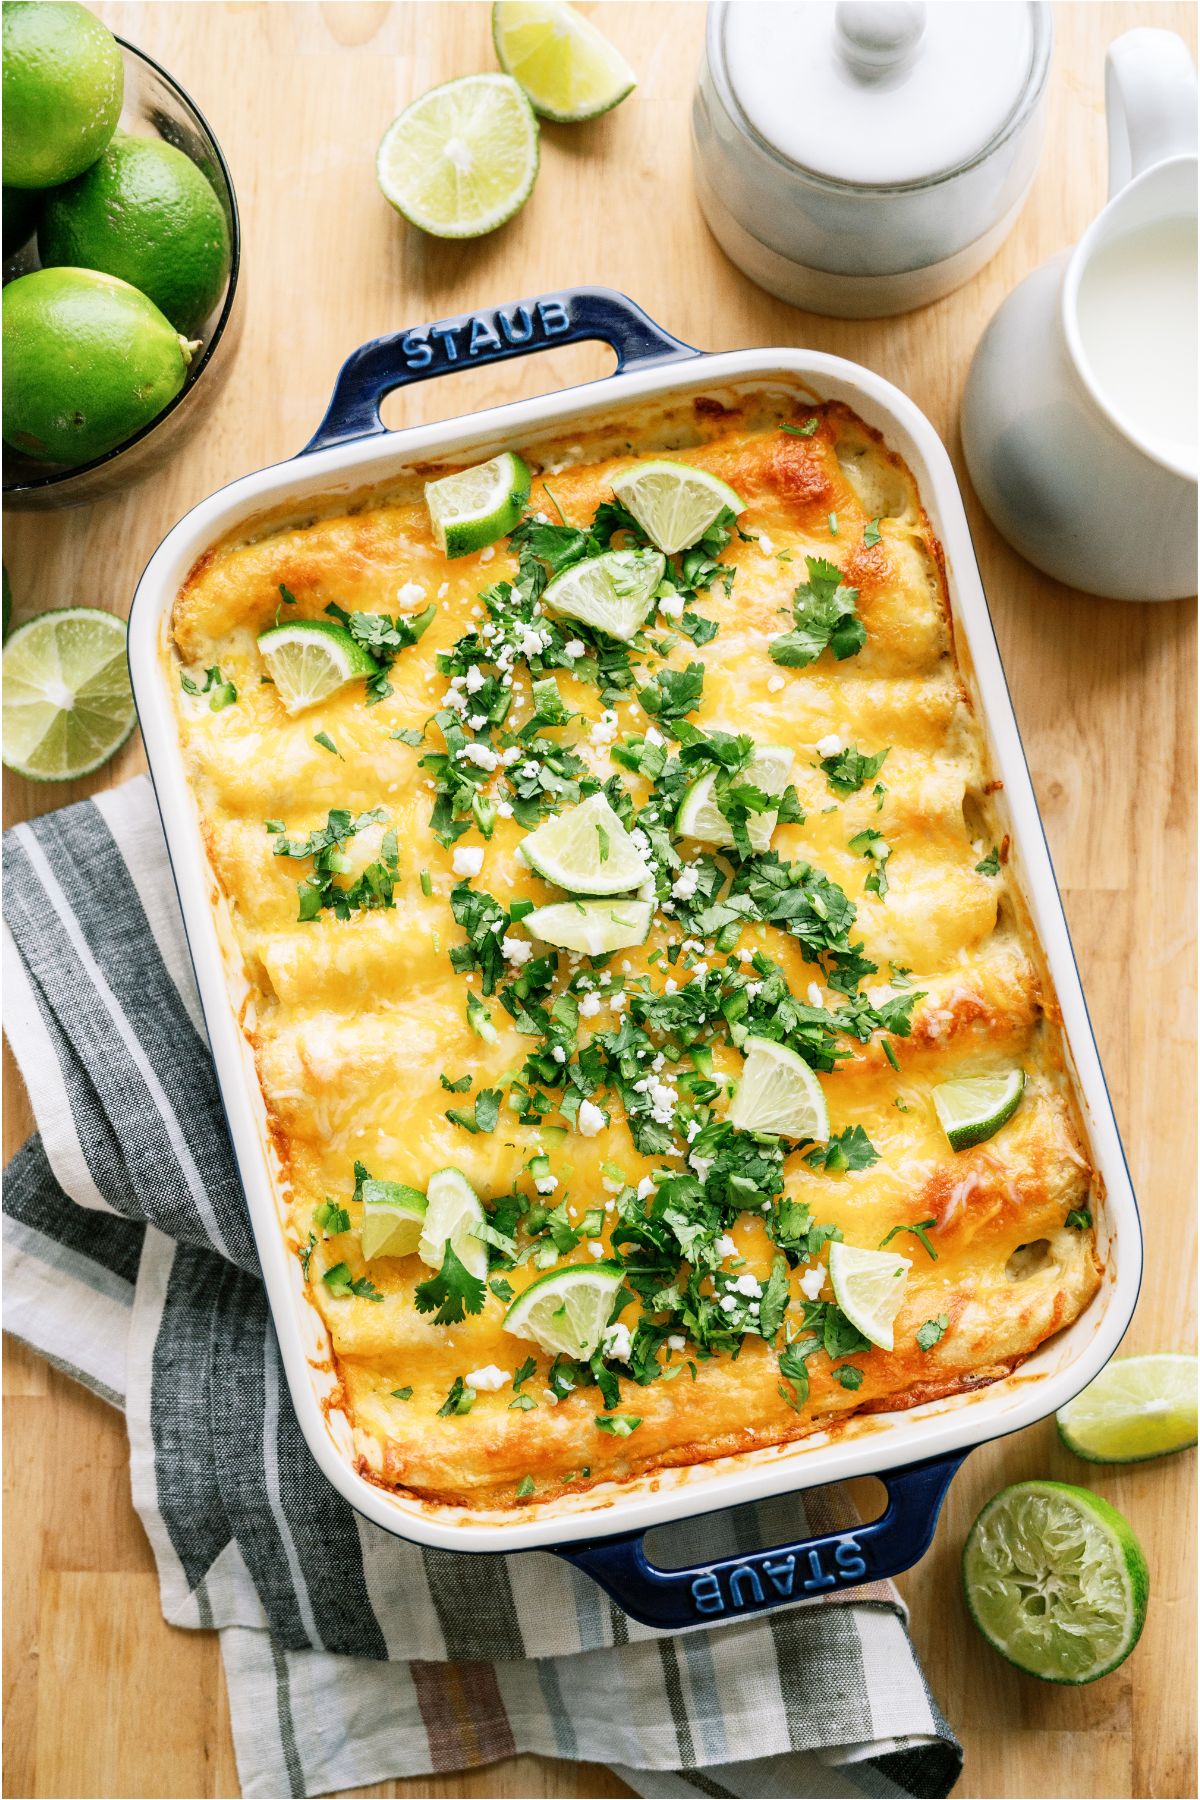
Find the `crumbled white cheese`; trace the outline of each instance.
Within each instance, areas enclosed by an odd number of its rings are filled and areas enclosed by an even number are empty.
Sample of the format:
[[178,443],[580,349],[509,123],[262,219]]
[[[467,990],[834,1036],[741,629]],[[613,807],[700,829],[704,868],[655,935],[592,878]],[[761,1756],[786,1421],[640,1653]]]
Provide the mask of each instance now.
[[799,1283],[800,1288],[806,1299],[814,1301],[818,1298],[824,1284],[825,1274],[824,1265],[816,1264],[801,1275]]
[[628,1363],[631,1354],[632,1342],[629,1327],[619,1320],[605,1328],[601,1341],[601,1353],[605,1358]]
[[423,585],[410,580],[403,583],[396,591],[395,602],[400,612],[411,612],[416,610],[424,600],[426,591]]
[[654,725],[648,726],[644,735],[644,741],[647,746],[654,747],[662,747],[666,742],[665,736]]
[[652,1178],[648,1175],[641,1178],[636,1189],[638,1200],[644,1200],[652,1196],[656,1190],[656,1185]]
[[559,1044],[552,1045],[552,1057],[555,1062],[561,1066],[565,1064],[566,1060],[566,1052],[565,1047]]
[[472,742],[463,746],[460,752],[461,758],[489,771],[493,771],[498,766],[500,759],[499,753],[485,744]]
[[819,756],[826,758],[839,755],[845,747],[842,739],[837,733],[829,733],[817,741],[815,748]]
[[773,556],[774,552],[774,547],[773,540],[764,532],[758,532],[758,546],[761,554],[767,557]]
[[465,1376],[465,1385],[477,1391],[488,1392],[498,1391],[506,1385],[511,1378],[510,1373],[493,1364],[489,1364]]
[[777,693],[782,692],[786,685],[786,678],[778,674],[774,674],[768,680],[767,686],[770,693]]
[[681,618],[684,608],[684,599],[675,592],[661,597],[658,602],[658,610],[668,617],[674,619]]
[[487,723],[487,718],[486,714],[473,714],[468,718],[467,723],[472,730],[481,731]]
[[539,1193],[545,1195],[551,1194],[559,1187],[558,1178],[551,1174],[535,1178],[534,1185]]
[[626,1003],[626,995],[622,992],[615,992],[609,996],[608,1002],[610,1009],[614,1012],[621,1012],[625,1009]]
[[495,554],[495,545],[488,545],[482,552],[480,556],[480,562],[485,564],[491,561]]
[[697,864],[689,864],[684,867],[674,881],[671,890],[673,898],[677,900],[687,900],[693,897],[698,887],[700,872]]
[[686,1337],[680,1334],[670,1334],[666,1340],[669,1348],[678,1351],[683,1350],[686,1346]]
[[515,965],[519,966],[529,961],[533,954],[533,944],[527,940],[516,938],[507,934],[502,940],[500,946],[502,954],[507,961]]
[[583,642],[577,639],[571,639],[564,646],[564,654],[572,659],[577,659],[583,656],[586,648]]
[[749,1298],[760,1298],[762,1293],[762,1286],[758,1279],[751,1273],[745,1273],[737,1277],[733,1285],[735,1291],[740,1294]]
[[721,1309],[728,1313],[734,1311],[737,1306],[737,1298],[731,1293],[727,1293],[721,1297],[719,1304]]
[[593,1018],[599,1013],[602,1003],[599,993],[591,992],[585,994],[579,1002],[578,1010],[581,1018]]
[[737,1254],[737,1245],[729,1234],[723,1234],[717,1241],[715,1247],[722,1258],[727,1258]]
[[822,989],[814,980],[808,984],[806,995],[809,1005],[815,1008],[821,1008],[824,1003]]
[[579,1132],[586,1137],[595,1137],[605,1126],[605,1118],[601,1109],[589,1100],[585,1099],[580,1106],[576,1121]]
[[453,874],[460,877],[474,877],[480,873],[483,865],[484,851],[482,847],[457,847],[453,852],[452,863]]
[[588,1240],[588,1247],[590,1254],[597,1259],[603,1258],[605,1251],[605,1247],[602,1241],[598,1240]]
[[473,664],[466,670],[465,685],[467,692],[473,694],[477,692],[484,686],[486,678],[478,665]]

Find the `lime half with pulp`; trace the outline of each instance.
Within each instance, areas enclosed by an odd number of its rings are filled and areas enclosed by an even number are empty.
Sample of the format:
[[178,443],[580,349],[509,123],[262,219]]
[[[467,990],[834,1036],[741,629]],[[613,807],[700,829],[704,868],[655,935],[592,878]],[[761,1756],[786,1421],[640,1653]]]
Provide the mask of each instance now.
[[361,1195],[364,1207],[361,1229],[361,1246],[364,1257],[370,1259],[381,1256],[408,1256],[417,1250],[427,1214],[427,1199],[420,1191],[401,1183],[371,1178],[363,1181]]
[[903,1299],[911,1260],[887,1251],[862,1249],[834,1240],[829,1248],[829,1274],[836,1302],[849,1320],[872,1344],[889,1351],[894,1350],[894,1320]]
[[525,463],[516,453],[506,452],[486,462],[425,484],[425,498],[436,543],[446,557],[454,558],[483,549],[515,528],[525,509],[530,490],[530,473]]
[[599,793],[549,819],[525,838],[519,849],[525,863],[546,880],[575,894],[598,895],[624,893],[641,885],[651,873],[625,827],[603,794]]
[[615,107],[636,86],[636,75],[627,62],[595,25],[561,0],[496,0],[492,10],[493,38],[500,66],[519,82],[538,113],[556,122],[569,123],[591,119]]
[[614,638],[627,643],[642,626],[652,606],[656,590],[665,572],[666,562],[660,551],[613,551],[581,561],[562,572],[549,583],[542,596],[544,606],[556,615],[572,618],[603,631]]
[[103,766],[128,738],[136,721],[126,656],[126,627],[124,621],[97,607],[52,610],[14,629],[3,649],[3,762],[17,773],[41,781],[77,779]]
[[531,935],[558,947],[596,957],[644,943],[649,932],[654,909],[650,901],[628,900],[596,900],[560,902],[537,909],[525,917],[523,923]]
[[1139,1462],[1189,1448],[1197,1444],[1197,1357],[1184,1354],[1150,1354],[1112,1360],[1084,1390],[1055,1414],[1059,1432],[1066,1447],[1083,1460],[1104,1463]]
[[745,1060],[742,1076],[737,1086],[729,1112],[730,1123],[738,1130],[770,1133],[796,1140],[828,1141],[830,1120],[824,1095],[817,1075],[800,1056],[775,1040],[748,1036],[742,1046]]
[[981,1633],[1010,1663],[1042,1680],[1077,1685],[1093,1681],[1119,1667],[1137,1643],[1145,1620],[1149,1586],[1148,1566],[1139,1542],[1125,1518],[1100,1497],[1075,1485],[1032,1479],[1004,1488],[983,1509],[969,1531],[963,1554],[963,1581],[968,1608]]
[[613,476],[612,490],[661,552],[672,554],[694,545],[726,508],[739,515],[746,504],[730,486],[701,468],[664,459],[635,464]]
[[433,235],[445,238],[471,238],[490,232],[511,218],[529,198],[537,174],[539,158],[537,118],[520,85],[507,74],[481,74],[462,77],[438,86],[413,101],[385,132],[377,156],[377,177],[386,199],[411,223]]
[[258,647],[284,708],[290,713],[297,713],[322,701],[351,681],[368,677],[380,667],[346,628],[332,621],[310,620],[276,626],[258,635]]
[[602,1261],[588,1264],[575,1264],[552,1272],[534,1281],[510,1304],[503,1321],[505,1331],[532,1341],[551,1356],[561,1354],[586,1362],[599,1347],[625,1273],[619,1264]]
[[1014,1115],[1023,1095],[1026,1078],[1023,1070],[1015,1069],[1002,1074],[959,1079],[941,1084],[933,1089],[933,1103],[939,1121],[952,1148],[958,1151],[988,1140]]
[[[689,789],[677,811],[675,821],[675,834],[722,847],[735,847],[733,829],[720,810],[716,798],[717,771],[711,769]],[[750,764],[734,778],[734,785],[752,786],[771,796],[782,794],[793,762],[793,752],[781,746],[767,744],[757,747]],[[769,848],[777,819],[777,808],[750,814],[746,817],[746,833],[753,851],[760,854]]]
[[419,1235],[417,1250],[421,1260],[434,1269],[442,1268],[446,1242],[450,1241],[459,1259],[472,1275],[481,1280],[486,1277],[488,1266],[488,1248],[476,1231],[487,1223],[484,1209],[467,1179],[458,1169],[450,1167],[435,1172],[428,1184],[424,1225]]

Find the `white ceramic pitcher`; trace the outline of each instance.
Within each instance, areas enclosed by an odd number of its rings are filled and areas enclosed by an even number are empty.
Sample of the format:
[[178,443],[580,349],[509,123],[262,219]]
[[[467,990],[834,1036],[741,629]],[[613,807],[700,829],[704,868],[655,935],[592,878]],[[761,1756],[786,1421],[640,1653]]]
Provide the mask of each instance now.
[[[1076,246],[1035,271],[1006,299],[980,342],[968,378],[962,412],[963,445],[970,476],[983,506],[1006,539],[1035,566],[1067,584],[1104,597],[1161,601],[1196,593],[1197,459],[1195,428],[1195,240],[1197,201],[1197,94],[1195,70],[1182,39],[1166,31],[1136,28],[1110,45],[1106,66],[1110,201]],[[1146,305],[1118,309],[1140,282]],[[1182,275],[1190,242],[1192,297],[1188,302]],[[1176,332],[1161,309],[1174,298]],[[1165,347],[1184,344],[1174,382],[1175,353]],[[1164,279],[1154,278],[1155,256],[1163,259]]]

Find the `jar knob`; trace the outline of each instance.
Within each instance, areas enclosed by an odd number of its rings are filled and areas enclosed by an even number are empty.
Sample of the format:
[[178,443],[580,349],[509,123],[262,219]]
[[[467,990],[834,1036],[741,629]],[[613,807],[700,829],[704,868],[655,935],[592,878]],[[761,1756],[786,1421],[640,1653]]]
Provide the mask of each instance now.
[[872,79],[899,72],[913,60],[925,31],[927,6],[904,0],[842,0],[836,7],[835,20],[838,49],[843,59],[861,79]]

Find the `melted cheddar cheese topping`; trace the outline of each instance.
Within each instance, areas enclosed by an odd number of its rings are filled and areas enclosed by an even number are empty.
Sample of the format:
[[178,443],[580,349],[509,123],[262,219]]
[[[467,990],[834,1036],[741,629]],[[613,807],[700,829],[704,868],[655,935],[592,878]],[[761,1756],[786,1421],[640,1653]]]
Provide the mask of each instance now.
[[[793,1299],[773,1344],[748,1329],[738,1353],[703,1354],[679,1323],[657,1316],[656,1378],[639,1383],[611,1356],[621,1413],[641,1420],[625,1437],[596,1427],[604,1402],[586,1369],[555,1393],[547,1355],[519,1390],[536,1404],[515,1408],[511,1379],[533,1347],[503,1330],[504,1301],[489,1290],[481,1313],[442,1327],[413,1303],[430,1270],[415,1256],[362,1259],[354,1167],[423,1190],[435,1169],[459,1167],[487,1206],[515,1190],[576,1226],[591,1209],[594,1232],[554,1261],[613,1255],[613,1229],[653,1170],[688,1168],[683,1130],[668,1153],[639,1154],[612,1089],[596,1094],[609,1122],[589,1136],[554,1111],[526,1124],[505,1104],[495,1129],[472,1133],[446,1116],[489,1087],[506,1094],[534,1045],[493,994],[494,1043],[470,1027],[465,996],[481,984],[452,967],[449,951],[465,939],[451,909],[455,851],[430,830],[435,776],[421,758],[445,749],[433,719],[449,687],[435,660],[481,624],[480,591],[518,574],[508,542],[448,563],[434,546],[418,478],[355,509],[217,548],[193,569],[173,609],[170,680],[211,864],[252,995],[242,1014],[286,1181],[290,1237],[328,1330],[364,1474],[435,1500],[499,1506],[596,1481],[778,1443],[860,1410],[895,1410],[999,1378],[1085,1307],[1100,1273],[1086,1208],[1098,1200],[1067,1082],[1060,1029],[1027,920],[1005,871],[979,724],[957,663],[940,550],[907,468],[848,409],[762,395],[725,406],[702,398],[659,409],[638,428],[637,456],[671,455],[719,474],[747,503],[720,561],[734,570],[695,601],[718,632],[698,649],[660,612],[637,675],[703,662],[703,693],[689,724],[791,747],[801,823],[779,823],[771,847],[782,861],[808,863],[844,891],[857,913],[849,938],[876,967],[856,989],[874,1006],[913,993],[908,1034],[842,1035],[838,1067],[820,1074],[834,1135],[860,1126],[878,1158],[865,1168],[823,1168],[785,1144],[783,1192],[852,1245],[875,1249],[895,1227],[932,1222],[891,1240],[913,1262],[895,1325],[895,1349],[808,1357],[805,1403],[779,1381],[778,1353],[803,1327],[806,1301],[831,1298],[822,1252],[787,1269]],[[669,869],[649,940],[594,969],[560,951],[554,992],[593,980],[577,1039],[619,1031],[633,993],[768,956],[800,1003],[833,1010],[846,1003],[795,936],[772,924],[747,923],[731,951],[694,943],[684,951]],[[326,605],[387,614],[437,604],[430,629],[391,664],[391,694],[368,706],[361,680],[291,717],[264,676],[256,636],[275,621],[283,587],[286,621],[323,617]],[[275,854],[269,819],[295,839],[323,826],[331,809],[385,813],[344,845],[350,882],[394,829],[400,863],[391,907],[298,920],[297,887],[312,865]],[[768,645],[792,625],[792,597],[811,557],[835,564],[855,591],[866,643],[840,661],[827,649],[806,667],[778,666]],[[633,451],[600,427],[578,443],[530,452],[532,511],[586,527]],[[552,731],[604,782],[616,773],[641,809],[650,785],[612,760],[611,745],[652,725],[632,686],[606,711],[595,683],[554,671],[572,723]],[[1028,1077],[1018,1112],[991,1140],[955,1154],[938,1123],[930,1095],[939,1082],[1017,1068]],[[517,854],[525,829],[501,814],[486,841],[473,822],[456,845],[484,850],[473,890],[541,905],[561,898]],[[767,1281],[780,1253],[769,1229],[778,1195],[724,1217],[725,1267]],[[854,793],[836,792],[820,765],[830,741],[887,759]],[[181,688],[179,673],[217,666],[238,697],[219,710]],[[492,1275],[518,1293],[547,1263],[543,1234],[540,1261],[493,1252]],[[456,1380],[494,1367],[505,1383],[482,1381],[469,1413],[438,1413]],[[878,861],[850,844],[864,832],[886,840],[886,892],[866,886]],[[742,1060],[726,1034],[712,1038],[712,1078],[736,1077]],[[530,670],[516,661],[511,728],[529,718]],[[535,1190],[528,1164],[542,1153],[557,1184],[549,1198]],[[330,1198],[350,1227],[328,1235],[313,1215]],[[338,1264],[380,1297],[323,1279]],[[473,1083],[465,1096],[447,1094],[442,1078]],[[678,843],[685,868],[704,847]],[[502,769],[484,793],[507,793]]]

